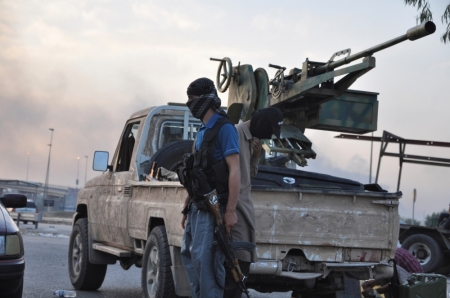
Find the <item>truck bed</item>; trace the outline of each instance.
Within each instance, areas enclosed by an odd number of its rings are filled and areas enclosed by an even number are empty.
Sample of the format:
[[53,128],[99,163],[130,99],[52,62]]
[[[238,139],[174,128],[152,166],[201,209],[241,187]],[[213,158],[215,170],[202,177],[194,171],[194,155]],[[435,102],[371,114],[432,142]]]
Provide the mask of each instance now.
[[399,231],[398,200],[401,196],[401,192],[395,193],[364,191],[364,185],[354,181],[322,174],[283,168],[274,168],[261,166],[257,177],[253,180],[252,197],[255,208],[258,257],[265,259],[281,259],[288,254],[290,250],[300,250],[309,261],[342,262],[377,262],[391,258],[394,254]]

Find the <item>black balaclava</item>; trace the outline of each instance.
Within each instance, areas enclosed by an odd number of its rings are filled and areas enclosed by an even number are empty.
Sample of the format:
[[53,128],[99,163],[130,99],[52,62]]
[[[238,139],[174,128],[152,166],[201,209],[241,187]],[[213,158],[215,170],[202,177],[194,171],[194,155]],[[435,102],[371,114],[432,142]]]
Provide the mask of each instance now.
[[217,94],[213,81],[207,78],[199,78],[191,83],[187,89],[187,95],[193,95],[198,97],[186,103],[193,116],[198,119],[202,120],[207,111],[211,108],[216,112],[223,116],[227,116],[224,110],[220,107],[221,101]]
[[277,108],[273,107],[269,107],[261,110],[255,111],[253,112],[250,123],[250,132],[252,136],[261,139],[271,139],[273,133],[277,138],[280,138],[280,129],[283,122],[283,115],[281,111]]

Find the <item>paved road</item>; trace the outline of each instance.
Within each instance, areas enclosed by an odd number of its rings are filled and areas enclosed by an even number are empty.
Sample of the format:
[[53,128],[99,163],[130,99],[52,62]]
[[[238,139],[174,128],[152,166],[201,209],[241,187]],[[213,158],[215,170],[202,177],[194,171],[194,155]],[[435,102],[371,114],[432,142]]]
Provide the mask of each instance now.
[[[37,230],[30,224],[21,224],[20,229],[23,235],[25,247],[26,266],[23,298],[47,297],[51,297],[54,290],[61,289],[73,289],[68,276],[67,257],[69,238],[72,229],[70,225],[45,223],[40,223]],[[142,297],[140,281],[141,272],[140,268],[132,267],[126,272],[121,268],[119,264],[108,266],[107,274],[104,282],[102,286],[98,291],[92,292],[77,291],[77,297],[106,297],[111,298],[134,297]],[[290,293],[271,293],[265,294],[250,290],[251,298],[287,298],[291,296]],[[450,277],[447,277],[447,291],[449,294]]]
[[[69,240],[68,236],[63,235],[51,237],[25,234],[24,239],[26,258],[26,265],[23,298],[52,297],[52,291],[60,289],[73,289],[69,279],[67,261],[67,255]],[[109,266],[103,286],[97,291],[91,292],[77,291],[77,297],[105,297],[112,298],[135,297],[141,297],[140,278],[140,269],[135,267],[130,268],[129,272],[124,272],[119,265]]]
[[[26,265],[23,298],[52,297],[52,291],[60,289],[73,289],[68,274],[67,257],[69,241],[69,236],[71,232],[71,225],[60,225],[44,223],[39,223],[38,229],[34,229],[34,225],[28,224],[20,224],[20,229],[23,235],[25,249]],[[141,269],[133,266],[126,272],[121,268],[119,264],[108,266],[106,277],[102,287],[97,291],[91,292],[77,291],[77,297],[93,297],[97,298],[104,297],[112,298],[135,297],[141,297]],[[290,293],[271,293],[265,294],[250,290],[251,298],[287,298],[291,296]]]

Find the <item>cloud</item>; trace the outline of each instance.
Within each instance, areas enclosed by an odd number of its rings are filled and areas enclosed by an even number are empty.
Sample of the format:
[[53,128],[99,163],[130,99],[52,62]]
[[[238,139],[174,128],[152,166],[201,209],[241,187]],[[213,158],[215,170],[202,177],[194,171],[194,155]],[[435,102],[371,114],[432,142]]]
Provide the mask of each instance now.
[[186,11],[180,11],[176,9],[174,11],[173,6],[167,9],[165,7],[156,5],[156,2],[151,2],[147,3],[136,3],[132,5],[132,9],[136,16],[142,18],[149,20],[156,26],[161,27],[174,26],[182,30],[196,30],[201,26],[196,22],[194,18],[190,17]]
[[[284,5],[267,1],[248,1],[225,3],[206,1],[75,1],[0,1],[0,128],[3,134],[0,143],[0,178],[25,178],[26,154],[30,150],[30,179],[43,183],[48,156],[49,128],[55,128],[50,178],[51,183],[74,186],[78,156],[91,156],[94,150],[101,149],[113,152],[125,122],[132,112],[154,105],[185,101],[186,86],[195,78],[206,76],[215,79],[218,63],[209,61],[210,57],[230,57],[234,64],[251,64],[253,68],[264,67],[272,78],[275,71],[267,67],[268,62],[289,68],[300,67],[306,58],[316,61],[326,61],[336,51],[351,47],[354,53],[402,34],[415,24],[416,10],[404,7],[401,1],[374,3],[368,8],[367,3],[348,0],[337,3],[287,1]],[[377,67],[356,81],[352,88],[380,93],[379,98],[378,135],[387,130],[406,138],[441,141],[449,141],[447,87],[450,68],[448,61],[448,46],[443,45],[436,34],[422,40],[406,42],[376,54]],[[313,141],[313,148],[318,154],[307,169],[367,183],[370,160],[370,143],[333,139],[336,133],[307,130],[305,135]],[[417,188],[421,200],[416,203],[427,212],[439,210],[446,199],[448,170],[422,166],[406,165],[402,175],[402,210],[409,214],[413,207],[409,198],[412,189]],[[398,173],[398,160],[383,157],[378,183],[390,191],[396,191]],[[408,152],[446,158],[449,151],[407,147]],[[372,172],[374,180],[380,143],[374,145]],[[227,100],[227,93],[219,95],[225,105]],[[438,31],[445,28],[437,21]],[[88,177],[97,174],[89,170]]]

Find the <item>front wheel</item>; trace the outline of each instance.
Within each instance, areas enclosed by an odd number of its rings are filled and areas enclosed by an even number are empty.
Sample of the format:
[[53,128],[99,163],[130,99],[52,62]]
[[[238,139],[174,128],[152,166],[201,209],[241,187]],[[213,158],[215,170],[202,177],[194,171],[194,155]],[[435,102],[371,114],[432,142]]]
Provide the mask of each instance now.
[[408,237],[404,240],[401,247],[407,250],[418,260],[422,267],[424,271],[428,273],[436,271],[439,267],[443,265],[443,253],[438,243],[432,238],[426,235],[422,234],[417,234]]
[[102,284],[106,275],[107,265],[101,264],[91,264],[89,261],[88,232],[88,222],[87,218],[81,218],[75,223],[70,237],[68,257],[68,266],[70,279],[72,284],[76,290],[97,290]]
[[171,260],[169,246],[166,233],[164,226],[157,226],[151,232],[145,247],[142,269],[141,281],[143,293],[145,298],[157,298],[176,297],[173,279],[171,269]]

